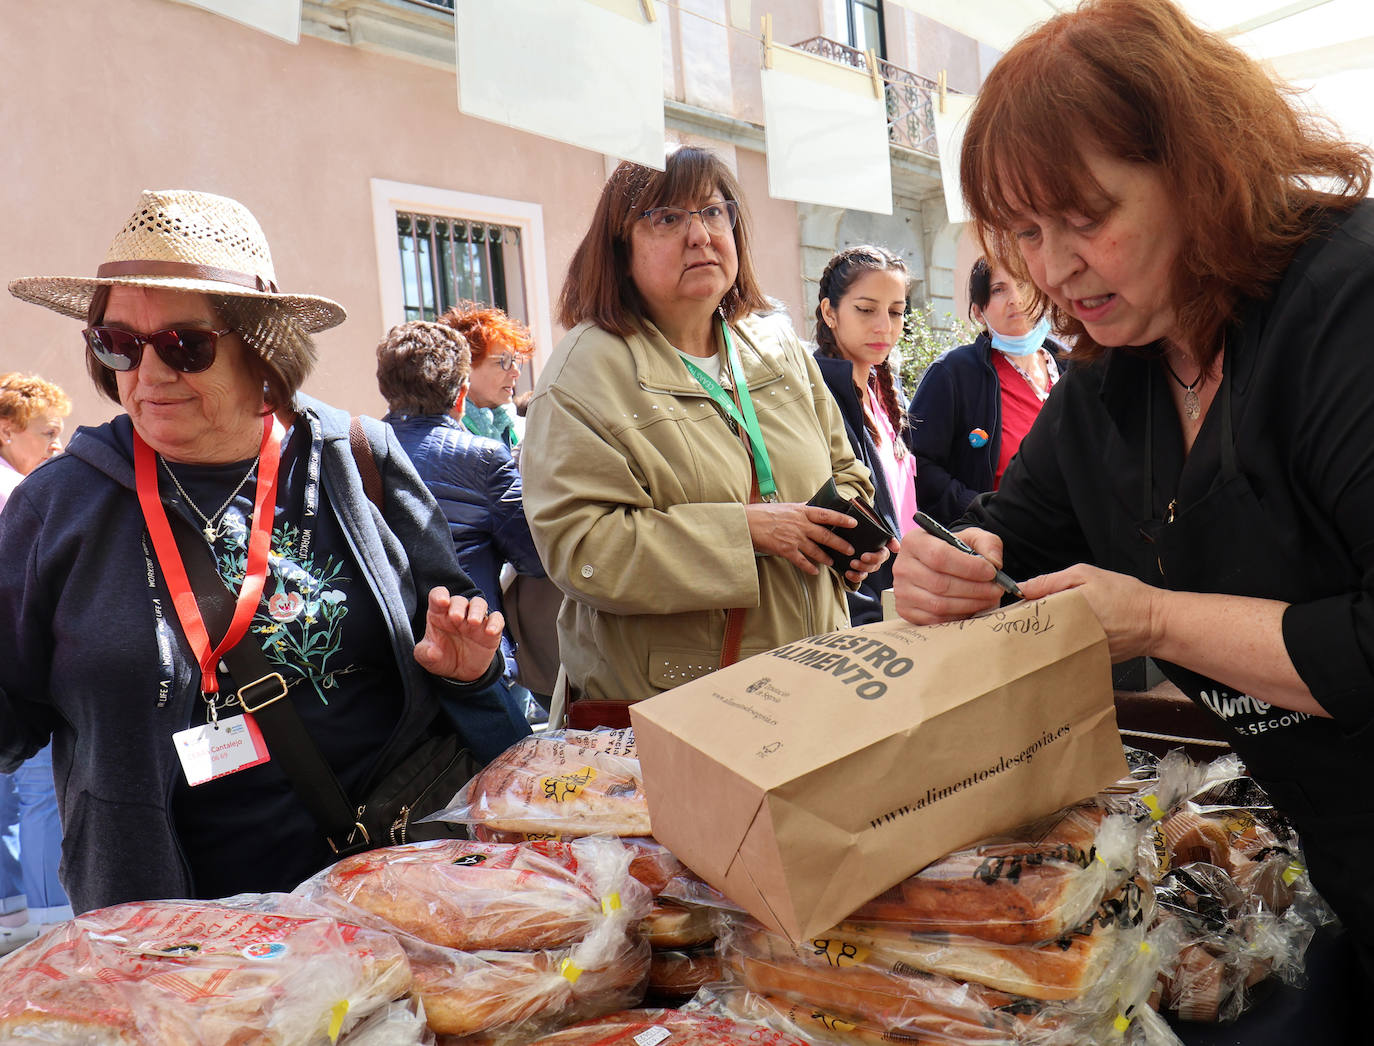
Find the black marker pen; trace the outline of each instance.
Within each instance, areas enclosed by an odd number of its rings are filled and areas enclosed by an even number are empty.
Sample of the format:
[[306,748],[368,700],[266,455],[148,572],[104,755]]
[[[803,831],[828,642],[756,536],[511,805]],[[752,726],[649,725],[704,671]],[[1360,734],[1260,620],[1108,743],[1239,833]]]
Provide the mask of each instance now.
[[[938,522],[923,512],[918,511],[913,516],[914,520],[922,529],[963,552],[987,559]],[[999,568],[995,568],[994,582],[1009,594],[1018,599],[1026,599],[1014,580]]]

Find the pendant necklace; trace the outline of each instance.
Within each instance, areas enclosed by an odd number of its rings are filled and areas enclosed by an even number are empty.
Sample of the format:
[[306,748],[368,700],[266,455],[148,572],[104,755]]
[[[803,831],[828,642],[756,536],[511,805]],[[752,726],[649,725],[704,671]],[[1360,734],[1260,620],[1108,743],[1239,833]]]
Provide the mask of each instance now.
[[255,458],[247,471],[217,511],[211,516],[207,516],[191,498],[171,469],[167,461],[159,456],[165,470],[182,498],[203,522],[202,534],[209,544],[213,545],[220,535],[220,523],[224,514],[257,468],[261,456],[260,452]]
[[1178,375],[1170,363],[1166,352],[1161,358],[1167,371],[1170,375],[1184,391],[1183,406],[1185,417],[1191,421],[1196,421],[1199,417],[1201,412],[1199,395],[1196,391],[1206,376],[1206,368],[1202,369],[1192,383],[1185,383]]

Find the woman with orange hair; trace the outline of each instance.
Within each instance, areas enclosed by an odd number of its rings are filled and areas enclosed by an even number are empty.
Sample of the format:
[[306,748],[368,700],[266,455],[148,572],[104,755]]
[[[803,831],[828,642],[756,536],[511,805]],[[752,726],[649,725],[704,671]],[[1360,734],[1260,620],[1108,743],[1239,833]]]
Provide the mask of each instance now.
[[462,421],[471,432],[481,437],[499,440],[510,450],[518,443],[513,414],[505,408],[512,401],[521,370],[533,354],[534,346],[527,328],[500,309],[465,301],[444,313],[438,321],[459,332],[467,340],[471,353],[471,370]]
[[[985,246],[1030,279],[1058,331],[1077,337],[1073,368],[1054,390],[996,491],[972,503],[963,539],[1018,578],[1028,599],[1072,588],[1086,596],[1105,628],[1114,660],[1149,654],[1188,696],[1218,716],[1253,775],[1300,831],[1313,882],[1336,910],[1357,950],[1365,984],[1374,985],[1374,809],[1366,773],[1374,721],[1374,489],[1374,220],[1368,156],[1298,108],[1261,67],[1220,36],[1202,31],[1167,0],[1092,0],[1023,37],[992,70],[970,116],[961,159],[961,186]],[[1001,596],[990,564],[916,532],[907,535],[894,574],[898,609],[912,622],[946,621],[991,607]]]

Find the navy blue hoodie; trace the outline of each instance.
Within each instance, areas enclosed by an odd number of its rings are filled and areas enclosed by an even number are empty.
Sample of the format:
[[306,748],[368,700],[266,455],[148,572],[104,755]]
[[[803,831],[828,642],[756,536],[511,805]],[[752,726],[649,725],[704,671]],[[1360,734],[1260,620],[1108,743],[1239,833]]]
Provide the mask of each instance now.
[[[130,419],[123,415],[105,425],[77,430],[66,452],[33,472],[15,491],[0,518],[0,635],[8,648],[0,650],[0,771],[10,771],[52,739],[55,783],[64,831],[61,879],[77,912],[129,900],[198,896],[169,813],[173,787],[182,773],[171,735],[189,725],[198,693],[199,671],[176,622],[160,571],[149,571],[144,551],[145,527],[135,494]],[[427,591],[438,583],[467,596],[478,592],[458,566],[442,515],[388,427],[370,419],[363,421],[384,485],[385,520],[366,498],[348,444],[349,415],[301,396],[297,406],[318,416],[323,433],[322,503],[332,507],[390,631],[404,693],[399,720],[389,738],[379,738],[370,780],[374,782],[434,730],[445,703],[456,709],[486,698],[502,667],[498,656],[482,679],[463,685],[429,676],[413,659],[413,646],[423,632]],[[164,691],[160,645],[171,650],[172,682]],[[167,610],[160,625],[155,610],[158,600]]]

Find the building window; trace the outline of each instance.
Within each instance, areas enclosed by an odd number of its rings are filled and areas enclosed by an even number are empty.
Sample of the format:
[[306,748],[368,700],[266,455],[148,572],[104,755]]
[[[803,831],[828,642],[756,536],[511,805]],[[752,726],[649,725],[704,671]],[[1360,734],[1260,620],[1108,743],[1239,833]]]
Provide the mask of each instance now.
[[882,0],[846,0],[848,41],[849,45],[861,51],[873,50],[879,58],[886,58],[882,5]]
[[397,212],[396,222],[406,320],[433,320],[460,301],[474,301],[492,305],[518,317],[525,312],[520,228],[444,215]]
[[528,326],[534,339],[536,367],[548,355],[553,343],[552,309],[545,252],[542,205],[534,203],[372,178],[371,193],[383,330],[408,320],[433,320],[458,302],[469,300],[495,305]]

